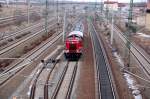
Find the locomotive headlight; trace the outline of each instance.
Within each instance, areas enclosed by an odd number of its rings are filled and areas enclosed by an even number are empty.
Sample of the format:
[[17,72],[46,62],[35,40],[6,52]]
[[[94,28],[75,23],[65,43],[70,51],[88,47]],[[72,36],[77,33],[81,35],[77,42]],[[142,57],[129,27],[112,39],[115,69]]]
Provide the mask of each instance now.
[[76,52],[78,53],[79,51],[77,48]]
[[71,42],[71,44],[74,44],[74,42]]

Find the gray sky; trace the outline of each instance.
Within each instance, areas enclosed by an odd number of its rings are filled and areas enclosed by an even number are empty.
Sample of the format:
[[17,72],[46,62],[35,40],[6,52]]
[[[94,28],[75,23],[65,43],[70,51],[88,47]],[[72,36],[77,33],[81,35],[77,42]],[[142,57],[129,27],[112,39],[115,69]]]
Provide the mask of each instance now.
[[[110,1],[117,1],[123,3],[121,2],[127,3],[131,1],[129,0],[109,0]],[[98,1],[97,2],[102,0],[70,0],[73,1],[89,1],[87,2],[92,1],[90,2],[94,1]],[[148,0],[132,0],[135,2],[143,2]],[[108,1],[106,0],[104,0],[106,1]]]

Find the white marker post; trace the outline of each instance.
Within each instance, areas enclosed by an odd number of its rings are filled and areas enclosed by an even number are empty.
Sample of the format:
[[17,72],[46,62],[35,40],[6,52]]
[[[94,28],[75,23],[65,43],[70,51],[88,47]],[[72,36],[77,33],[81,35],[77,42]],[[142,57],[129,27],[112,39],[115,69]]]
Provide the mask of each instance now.
[[63,32],[63,43],[65,41],[65,37],[66,27],[66,9],[64,15],[64,19]]
[[7,7],[9,7],[9,0],[6,0]]
[[111,32],[111,46],[113,43],[113,35],[114,33],[113,34],[114,28],[113,30],[114,26],[113,28],[114,24],[114,13],[112,11],[112,19]]

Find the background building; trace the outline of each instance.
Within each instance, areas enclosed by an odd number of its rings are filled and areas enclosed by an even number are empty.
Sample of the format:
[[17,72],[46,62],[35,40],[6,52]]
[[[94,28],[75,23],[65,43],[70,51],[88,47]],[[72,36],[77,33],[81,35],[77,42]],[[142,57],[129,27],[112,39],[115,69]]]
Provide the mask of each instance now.
[[146,0],[148,1],[147,4],[147,12],[150,13],[150,0]]
[[116,1],[108,1],[108,0],[104,2],[104,6],[105,8],[108,7],[108,9],[117,10],[118,10],[118,2]]

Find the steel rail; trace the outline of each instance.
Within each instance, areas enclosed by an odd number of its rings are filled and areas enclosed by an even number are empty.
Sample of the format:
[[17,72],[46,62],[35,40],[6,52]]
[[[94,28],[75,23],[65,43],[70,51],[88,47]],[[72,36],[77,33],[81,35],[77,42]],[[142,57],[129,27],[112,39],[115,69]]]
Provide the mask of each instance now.
[[[44,64],[41,69],[40,70],[40,71],[37,76],[36,76],[32,86],[31,89],[30,99],[34,99],[35,95],[36,85],[38,79],[40,75],[45,68]],[[44,99],[48,99],[48,88],[47,81],[48,81],[51,74],[55,67],[57,63],[58,62],[55,62],[52,67],[47,77],[46,78],[46,84],[44,86]]]
[[30,99],[34,99],[36,87],[36,83],[38,78],[42,72],[44,68],[44,67],[43,65],[38,74],[39,75],[36,75],[35,79],[31,87],[31,92],[29,98]]
[[[114,25],[114,28],[115,28],[114,32],[117,32],[117,33],[121,34],[122,37],[119,36],[123,40],[123,42],[125,42],[126,43],[128,41],[130,42],[130,45],[150,64],[150,59],[147,57],[136,47],[136,45],[132,42],[124,34],[117,26]],[[111,24],[109,23],[111,25]],[[124,40],[124,39],[126,39]],[[105,19],[106,20],[106,19]],[[125,41],[126,40],[126,41]]]
[[[23,57],[27,59],[31,57],[33,58],[30,60],[35,60],[37,58],[43,53],[44,53],[45,50],[53,45],[56,41],[62,37],[62,33],[58,33],[58,34],[54,36],[56,37],[53,37],[45,43],[41,45],[38,49],[36,49],[31,53],[30,53],[25,57]],[[7,70],[5,71],[3,71],[5,72],[0,74],[3,76],[3,74],[7,74],[5,75],[9,74],[9,77],[7,78],[2,82],[0,84],[1,86],[3,84],[12,77],[25,67],[27,65],[20,67],[22,68],[20,68],[15,71],[14,69],[13,73],[11,72],[10,74],[9,70],[10,71],[17,66],[18,66],[22,65],[20,64],[26,61],[25,60],[21,60],[15,64],[13,65],[15,66],[13,66]],[[40,51],[38,54],[39,55],[33,55],[36,54],[36,52],[37,52]],[[45,46],[48,45],[49,45],[50,43],[50,46]],[[44,49],[41,51],[39,50]]]
[[58,93],[64,78],[67,71],[69,65],[69,61],[67,61],[67,63],[62,73],[60,78],[54,91],[52,95],[51,99],[56,99]]
[[[135,48],[135,44],[132,43],[134,42],[130,42],[133,48],[142,55],[142,56],[150,65],[150,61],[149,58],[147,58],[136,46]],[[122,32],[116,27],[115,27],[117,31],[118,32],[128,41],[129,41],[125,35],[122,33],[124,32]],[[115,32],[116,32],[116,31],[115,30]]]
[[69,86],[69,88],[65,99],[71,99],[71,93],[73,89],[73,84],[74,86],[75,79],[77,72],[78,66],[78,62],[77,62],[74,68],[73,72]]
[[[0,19],[0,24],[4,22],[9,21],[16,20],[15,17],[19,16],[23,16],[21,15],[14,15],[16,16],[12,16],[1,18]],[[23,12],[23,15],[28,15],[26,13],[28,12]],[[35,11],[30,12],[33,13]]]
[[[53,37],[47,42],[43,44],[36,49],[32,52],[28,54],[24,57],[24,59],[28,59],[30,57],[36,52],[41,49],[45,47],[43,46],[45,46],[50,42],[52,42],[51,45],[55,43],[62,35],[62,33],[59,33],[57,34]],[[3,73],[10,72],[8,71],[12,69],[13,68],[9,68],[9,69],[3,72]],[[18,65],[20,62],[24,61],[22,60],[18,63],[14,65]],[[31,61],[35,59],[37,57],[32,58],[34,59],[30,59]],[[41,54],[43,52],[38,53]],[[54,41],[53,42],[53,40],[54,40]],[[50,46],[49,45],[49,47],[50,47]],[[46,51],[46,48],[45,49]]]
[[[137,58],[137,56],[132,50],[131,52],[132,54],[140,65],[141,65],[144,72],[147,76],[148,78],[150,75],[150,73],[149,72],[141,62],[141,59],[140,61],[138,56]],[[126,47],[125,41],[123,44],[124,47]]]
[[[0,55],[4,54],[5,53],[19,45],[27,41],[40,34],[44,32],[46,30],[44,29],[40,30],[42,31],[37,32],[32,35],[31,35],[28,37],[12,45],[8,47],[3,49],[3,50],[0,51]],[[48,27],[49,29],[53,27],[52,26],[56,25],[56,23],[52,25],[51,25]]]
[[[150,62],[149,58],[144,55],[135,45],[135,44],[131,42],[131,50],[130,50],[133,55],[138,62],[142,67],[147,76],[150,76],[150,68],[149,65],[150,67]],[[124,42],[124,45],[125,47],[126,41],[129,41],[125,35],[122,33],[124,32],[122,32],[116,27],[115,26],[116,31],[114,32],[117,32],[121,35],[118,35],[120,39]],[[139,59],[142,58],[144,59]],[[135,53],[136,51],[136,55]],[[137,55],[138,53],[139,55]],[[140,57],[138,56],[140,55]]]
[[48,88],[49,84],[48,86],[49,79],[57,63],[57,61],[55,61],[54,66],[50,69],[52,69],[49,73],[47,77],[46,82],[44,86],[44,99],[49,99],[48,96]]
[[[8,35],[7,33],[7,35],[3,37],[4,38],[0,40],[0,42],[3,42],[7,39],[9,39],[18,34],[25,33],[23,32],[32,31],[29,29],[33,29],[38,27],[44,25],[44,21],[43,23],[38,23],[37,25],[37,23],[28,27],[21,30],[15,32]],[[50,20],[48,21],[50,22],[52,21],[56,18],[54,18]]]
[[112,79],[112,75],[110,75],[109,63],[107,63],[108,61],[107,62],[106,58],[105,54],[106,56],[104,49],[101,47],[103,47],[101,43],[100,44],[100,39],[99,39],[96,31],[93,24],[91,22],[90,27],[91,25],[91,30],[90,34],[92,39],[94,52],[96,61],[97,77],[98,77],[97,81],[98,79],[98,87],[99,95],[99,99],[116,99],[116,93],[115,95]]
[[[147,56],[142,53],[139,49],[140,48],[135,47],[137,46],[135,43],[130,41],[125,35],[118,27],[114,25],[114,29],[116,29],[114,31],[124,43],[125,48],[127,46],[125,44],[128,42],[130,42],[130,46],[131,46],[130,50],[132,54],[138,62],[140,65],[140,66],[143,70],[147,76],[148,77],[150,77],[150,58],[148,56],[150,55],[147,55]],[[111,25],[110,22],[109,24]],[[136,51],[136,55],[135,53]],[[140,59],[141,58],[143,59]]]

